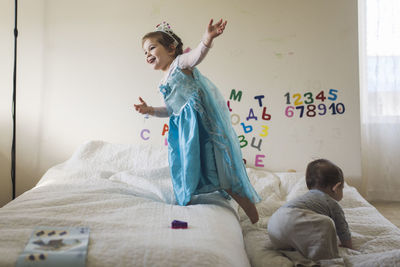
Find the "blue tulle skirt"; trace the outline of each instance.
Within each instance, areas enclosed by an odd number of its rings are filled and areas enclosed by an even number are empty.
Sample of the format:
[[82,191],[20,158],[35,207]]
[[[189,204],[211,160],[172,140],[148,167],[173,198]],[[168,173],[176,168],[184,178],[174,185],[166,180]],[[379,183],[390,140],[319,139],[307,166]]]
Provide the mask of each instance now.
[[164,96],[165,102],[170,113],[168,142],[169,148],[169,162],[175,196],[179,205],[185,205],[189,203],[193,195],[228,189],[237,194],[248,198],[254,203],[259,202],[260,198],[249,181],[243,161],[238,138],[231,124],[230,115],[224,99],[215,86],[195,68],[193,72],[193,77],[183,73],[177,66],[165,84],[159,87]]

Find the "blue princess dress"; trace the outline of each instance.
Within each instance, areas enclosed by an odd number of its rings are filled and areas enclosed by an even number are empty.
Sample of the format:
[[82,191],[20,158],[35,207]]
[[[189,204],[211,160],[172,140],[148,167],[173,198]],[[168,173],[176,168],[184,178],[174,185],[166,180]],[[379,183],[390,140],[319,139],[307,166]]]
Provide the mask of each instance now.
[[237,194],[248,198],[254,203],[259,202],[260,198],[252,186],[247,175],[243,160],[238,138],[232,126],[228,109],[225,101],[214,84],[195,68],[192,70],[193,76],[183,73],[178,63],[180,55],[171,63],[171,70],[168,76],[160,86],[170,118],[169,123],[168,146],[170,170],[175,196],[179,205],[186,205],[190,202],[192,195],[207,193],[219,190],[230,189]]

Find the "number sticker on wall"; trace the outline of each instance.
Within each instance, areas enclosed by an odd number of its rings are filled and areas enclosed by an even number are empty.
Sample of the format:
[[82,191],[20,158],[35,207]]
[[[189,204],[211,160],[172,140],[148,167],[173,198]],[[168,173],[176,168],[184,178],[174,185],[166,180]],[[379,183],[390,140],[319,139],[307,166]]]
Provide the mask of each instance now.
[[[323,90],[315,94],[315,98],[313,92],[307,92],[303,94],[298,93],[290,94],[289,92],[284,95],[286,99],[286,104],[285,113],[286,117],[290,118],[294,118],[312,117],[328,115],[342,115],[345,111],[345,105],[342,103],[335,103],[338,97],[339,90],[335,89],[329,89],[327,93]],[[328,104],[326,100],[330,101]]]

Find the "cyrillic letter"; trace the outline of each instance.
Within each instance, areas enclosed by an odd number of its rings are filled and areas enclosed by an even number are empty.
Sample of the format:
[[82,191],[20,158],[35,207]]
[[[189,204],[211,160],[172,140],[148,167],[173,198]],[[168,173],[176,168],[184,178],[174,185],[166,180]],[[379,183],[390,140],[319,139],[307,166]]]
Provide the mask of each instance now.
[[264,95],[260,95],[253,97],[258,100],[260,108],[262,105],[262,100],[264,97]]
[[247,122],[248,120],[253,119],[257,120],[258,119],[254,114],[254,112],[252,108],[250,108],[248,117],[246,118]]
[[246,124],[242,123],[241,124],[245,133],[249,133],[252,132],[253,128],[251,125],[247,126],[244,125]]
[[268,131],[269,127],[265,125],[262,125],[262,127],[263,129],[261,134],[260,135],[261,137],[265,137],[268,136]]
[[251,146],[258,149],[260,152],[261,150],[262,139],[259,139],[258,146],[256,146],[254,145],[255,141],[256,138],[254,136],[252,139]]
[[259,158],[265,158],[265,155],[256,155],[255,164],[256,167],[264,167],[263,163],[262,165],[261,162],[262,164],[262,159]]
[[233,98],[236,102],[237,98],[239,102],[240,102],[242,95],[242,91],[239,91],[236,95],[236,90],[234,89],[232,89],[230,96],[231,101],[232,99]]
[[232,111],[232,109],[230,107],[230,101],[228,99],[227,104],[228,108],[231,113]]
[[242,148],[246,146],[247,146],[248,143],[246,139],[245,141],[245,137],[244,135],[240,135],[239,137],[239,141],[241,145],[239,146]]
[[266,113],[266,107],[263,108],[262,119],[265,120],[270,120],[271,119],[271,115]]
[[[236,125],[240,122],[240,118],[239,115],[235,114],[232,114],[231,117],[231,121],[232,125]],[[238,119],[237,120],[235,123],[233,120],[234,117]]]
[[164,124],[162,134],[162,136],[166,135],[164,134],[169,131],[169,126],[166,124]]
[[145,137],[144,134],[144,132],[146,132],[150,134],[150,130],[146,129],[143,129],[140,134],[140,135],[143,140],[147,140],[151,137],[149,136],[150,137]]

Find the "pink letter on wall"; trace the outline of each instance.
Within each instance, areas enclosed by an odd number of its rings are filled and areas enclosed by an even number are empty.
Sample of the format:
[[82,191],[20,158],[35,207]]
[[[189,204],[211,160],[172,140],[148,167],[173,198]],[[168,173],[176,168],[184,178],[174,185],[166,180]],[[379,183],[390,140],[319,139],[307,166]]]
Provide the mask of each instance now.
[[265,158],[265,155],[256,155],[255,164],[256,167],[264,167],[264,166],[263,164],[259,164],[262,163],[262,159],[259,158]]

